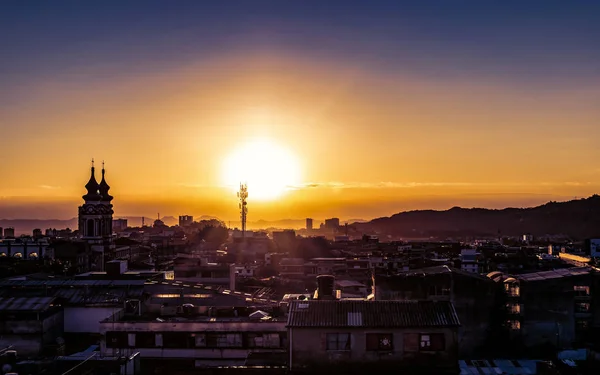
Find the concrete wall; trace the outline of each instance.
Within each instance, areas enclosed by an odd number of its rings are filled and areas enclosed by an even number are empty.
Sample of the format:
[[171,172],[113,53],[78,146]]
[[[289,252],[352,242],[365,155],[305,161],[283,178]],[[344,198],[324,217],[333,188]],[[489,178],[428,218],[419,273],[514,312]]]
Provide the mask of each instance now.
[[[448,329],[407,329],[401,330],[379,329],[325,328],[291,328],[287,334],[290,341],[289,348],[291,352],[291,366],[295,367],[308,364],[329,363],[341,361],[350,362],[359,362],[398,361],[409,360],[419,356],[431,356],[442,363],[446,362],[451,363],[457,360],[456,351],[456,330]],[[445,351],[437,353],[413,352],[405,351],[404,338],[404,333],[418,333],[422,334],[443,333],[445,338]],[[366,351],[366,341],[367,333],[393,333],[393,350],[389,352]],[[325,345],[326,335],[330,333],[351,333],[351,351],[327,351]]]
[[586,275],[575,276],[529,282],[520,282],[520,301],[523,307],[521,317],[521,338],[524,344],[529,347],[547,344],[557,345],[561,348],[572,348],[576,346],[576,342],[581,338],[576,329],[576,319],[587,320],[591,326],[593,322],[592,309],[588,314],[575,312],[575,303],[580,302],[591,303],[591,297],[575,297],[574,286],[592,286],[593,282],[591,273]]
[[13,349],[17,351],[19,356],[24,357],[35,356],[39,355],[45,345],[52,345],[56,344],[56,339],[62,336],[63,324],[63,313],[61,309],[47,316],[43,321],[39,320],[6,320],[0,321],[0,349],[12,345]]
[[71,333],[100,333],[100,322],[123,308],[120,307],[64,307],[64,332]]

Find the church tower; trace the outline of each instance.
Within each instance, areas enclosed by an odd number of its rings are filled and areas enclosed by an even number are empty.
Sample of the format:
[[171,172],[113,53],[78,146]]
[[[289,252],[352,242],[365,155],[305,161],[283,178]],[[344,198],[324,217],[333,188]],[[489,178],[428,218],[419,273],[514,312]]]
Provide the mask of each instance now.
[[92,158],[91,174],[89,180],[85,187],[87,191],[82,197],[84,201],[83,205],[79,207],[79,231],[82,239],[91,245],[91,249],[94,254],[92,262],[95,266],[94,268],[102,270],[109,251],[112,247],[112,232],[113,206],[111,203],[113,197],[109,194],[110,186],[106,183],[104,162],[102,168],[102,178],[99,184],[96,180],[94,162]]

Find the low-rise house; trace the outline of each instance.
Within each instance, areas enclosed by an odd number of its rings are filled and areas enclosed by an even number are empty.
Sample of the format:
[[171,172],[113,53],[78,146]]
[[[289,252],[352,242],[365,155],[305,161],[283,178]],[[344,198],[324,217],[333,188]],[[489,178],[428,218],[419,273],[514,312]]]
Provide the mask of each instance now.
[[289,364],[290,369],[311,368],[325,368],[334,365],[339,371],[343,365],[355,369],[363,365],[373,370],[376,366],[394,366],[398,369],[404,365],[413,369],[420,368],[427,368],[439,374],[456,369],[458,361],[457,342],[457,329],[461,324],[451,303],[446,301],[379,301],[297,300],[291,301],[288,314]]

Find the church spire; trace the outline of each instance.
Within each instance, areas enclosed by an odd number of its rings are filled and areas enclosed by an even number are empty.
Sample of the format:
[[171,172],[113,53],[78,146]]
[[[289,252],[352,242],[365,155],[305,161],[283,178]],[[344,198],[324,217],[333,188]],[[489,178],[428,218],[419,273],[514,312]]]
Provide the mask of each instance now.
[[102,163],[102,179],[99,185],[99,192],[102,198],[101,200],[104,202],[108,202],[112,201],[113,197],[109,194],[110,187],[107,183],[105,179],[105,173],[104,160]]
[[87,192],[82,198],[86,201],[99,201],[101,197],[99,193],[99,185],[95,178],[95,174],[94,159],[92,159],[91,170],[91,174],[90,178],[88,182],[85,186]]

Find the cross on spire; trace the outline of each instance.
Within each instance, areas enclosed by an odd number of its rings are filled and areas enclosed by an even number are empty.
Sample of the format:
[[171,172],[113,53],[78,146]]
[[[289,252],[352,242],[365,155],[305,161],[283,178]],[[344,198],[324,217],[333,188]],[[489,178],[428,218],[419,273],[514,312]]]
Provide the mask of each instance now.
[[92,158],[91,163],[92,163],[92,167],[94,167],[94,158]]

